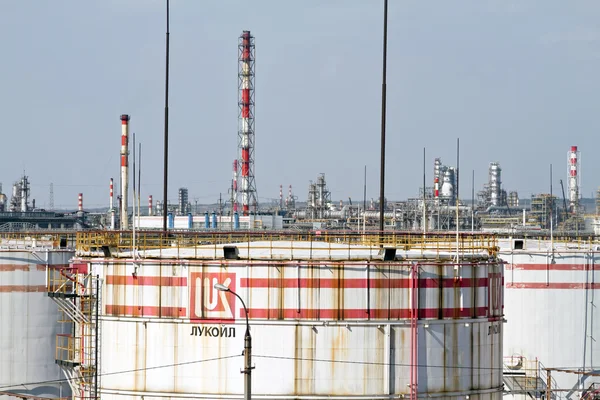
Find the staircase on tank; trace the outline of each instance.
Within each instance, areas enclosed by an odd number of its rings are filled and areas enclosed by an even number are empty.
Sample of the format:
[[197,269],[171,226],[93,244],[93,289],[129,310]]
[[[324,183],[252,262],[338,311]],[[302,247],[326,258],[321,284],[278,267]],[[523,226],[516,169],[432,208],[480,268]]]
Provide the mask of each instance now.
[[[543,364],[537,360],[529,360],[521,356],[509,356],[504,358],[503,380],[507,394],[516,395],[521,395],[525,398],[537,399],[541,399],[545,398],[547,389],[547,375]],[[552,399],[557,400],[560,396],[557,391],[552,391]],[[552,389],[555,389],[555,382],[553,382]]]
[[57,305],[64,316],[58,321],[64,323],[63,333],[57,334],[55,362],[62,369],[66,376],[75,398],[96,399],[94,388],[98,386],[99,375],[98,346],[100,337],[98,320],[100,308],[100,280],[89,273],[86,264],[66,267],[47,267],[47,294]]

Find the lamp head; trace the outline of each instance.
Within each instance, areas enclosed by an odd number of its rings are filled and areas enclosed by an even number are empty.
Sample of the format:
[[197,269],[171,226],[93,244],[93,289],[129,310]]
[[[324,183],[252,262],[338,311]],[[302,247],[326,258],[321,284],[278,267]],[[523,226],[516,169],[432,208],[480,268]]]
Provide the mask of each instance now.
[[215,283],[214,286],[214,288],[220,291],[222,291],[226,292],[230,291],[230,288],[224,285],[219,283]]

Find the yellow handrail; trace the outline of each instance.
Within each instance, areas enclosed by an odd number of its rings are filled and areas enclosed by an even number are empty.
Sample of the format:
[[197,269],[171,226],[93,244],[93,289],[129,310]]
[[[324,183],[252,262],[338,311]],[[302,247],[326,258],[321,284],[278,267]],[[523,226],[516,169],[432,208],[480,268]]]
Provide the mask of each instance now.
[[[369,250],[377,250],[381,247],[392,247],[398,249],[443,252],[454,251],[458,248],[461,252],[476,253],[486,252],[490,254],[497,252],[497,240],[494,234],[473,234],[461,233],[457,244],[456,234],[433,233],[429,234],[402,232],[367,232],[363,233],[339,231],[301,232],[262,232],[242,231],[220,232],[178,232],[140,231],[136,233],[135,248],[140,251],[176,249],[176,250],[215,247],[227,244],[247,244],[254,249],[267,250],[271,253],[273,249],[282,250],[302,249],[302,242],[310,243],[310,248],[312,252],[337,251],[342,249]],[[107,247],[113,252],[130,252],[133,247],[133,236],[131,231],[82,231],[77,233],[76,246],[78,254],[88,254],[92,252],[100,252]],[[255,242],[268,242],[261,244]]]

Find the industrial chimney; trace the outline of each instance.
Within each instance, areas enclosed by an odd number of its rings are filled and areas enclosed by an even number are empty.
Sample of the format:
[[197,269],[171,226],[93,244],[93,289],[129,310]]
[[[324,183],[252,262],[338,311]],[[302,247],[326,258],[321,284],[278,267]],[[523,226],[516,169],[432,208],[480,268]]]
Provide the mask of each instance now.
[[129,184],[128,179],[128,138],[129,122],[130,118],[129,115],[121,115],[120,119],[122,124],[121,145],[121,198],[120,221],[120,229],[124,230],[128,230],[128,188]]

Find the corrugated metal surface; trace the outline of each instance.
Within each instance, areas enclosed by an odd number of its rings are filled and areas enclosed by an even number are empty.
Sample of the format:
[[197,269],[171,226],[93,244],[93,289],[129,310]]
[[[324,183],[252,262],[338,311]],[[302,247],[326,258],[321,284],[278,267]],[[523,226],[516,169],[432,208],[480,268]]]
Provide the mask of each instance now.
[[[58,307],[46,296],[46,263],[53,265],[67,265],[74,252],[59,250],[36,249],[38,250],[0,250],[0,386],[3,391],[11,391],[35,396],[52,397],[65,396],[70,392],[66,382],[60,386],[41,382],[65,379],[55,362],[55,335],[58,331]],[[22,386],[23,383],[36,383]]]
[[[504,342],[504,356],[521,356],[531,361],[538,360],[547,367],[567,367],[573,369],[600,368],[600,308],[598,304],[600,297],[600,253],[591,246],[579,246],[556,243],[554,252],[551,251],[550,241],[529,239],[525,241],[523,250],[513,250],[513,242],[501,242],[500,257],[506,261],[505,280],[505,311],[508,322]],[[578,390],[578,375],[554,372],[552,376],[559,389]],[[588,378],[583,385],[586,388],[599,378]]]
[[166,399],[187,397],[204,398],[239,395],[243,393],[242,356],[245,312],[233,294],[213,290],[214,283],[223,283],[239,294],[248,306],[253,339],[253,395],[263,398],[387,398],[391,395],[409,395],[411,346],[417,349],[418,395],[445,398],[499,399],[501,395],[502,347],[502,265],[493,260],[483,260],[462,265],[440,262],[418,262],[418,344],[411,341],[411,263],[372,261],[267,261],[197,260],[175,261],[139,260],[136,266],[129,262],[96,263],[94,267],[104,280],[101,358],[103,399],[133,399],[142,396],[158,396]]

